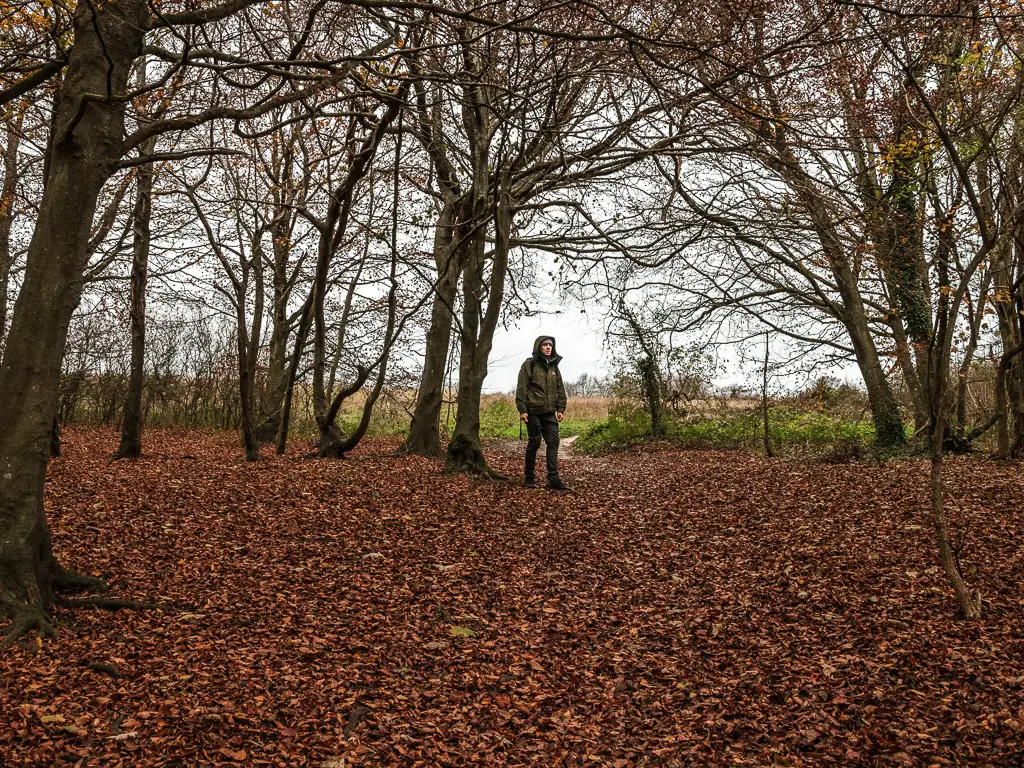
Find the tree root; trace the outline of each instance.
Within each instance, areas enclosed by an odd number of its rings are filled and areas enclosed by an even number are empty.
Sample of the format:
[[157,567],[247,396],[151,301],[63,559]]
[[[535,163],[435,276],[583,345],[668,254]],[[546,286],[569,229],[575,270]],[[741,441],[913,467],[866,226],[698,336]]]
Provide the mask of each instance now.
[[485,482],[507,482],[509,478],[496,472],[489,467],[486,462],[462,461],[452,459],[450,456],[445,463],[445,473],[450,474],[465,474]]
[[397,457],[416,455],[434,459],[443,458],[445,455],[445,447],[436,436],[429,440],[420,436],[416,437],[410,434],[393,455]]
[[456,435],[448,446],[444,469],[447,474],[466,474],[481,480],[491,482],[506,482],[508,478],[495,472],[489,467],[479,444],[463,435]]
[[8,618],[10,622],[0,643],[0,648],[10,646],[32,631],[37,631],[40,637],[57,638],[56,624],[49,611],[54,603],[69,605],[76,601],[58,598],[56,592],[105,592],[108,587],[103,579],[82,574],[60,565],[52,555],[44,557],[41,569],[21,568],[12,576],[11,583],[0,584],[0,617]]
[[[5,615],[10,619],[10,623],[0,643],[0,649],[9,647],[35,629],[41,637],[56,638],[58,634],[54,621],[41,607],[30,605],[9,597],[0,597],[0,615]],[[108,610],[155,610],[169,612],[184,612],[188,609],[170,604],[97,597],[89,598],[66,598],[56,597],[55,601],[58,606],[69,608],[88,608]],[[82,577],[88,579],[93,577]]]
[[972,591],[965,604],[961,603],[958,613],[959,617],[968,621],[972,621],[980,619],[982,611],[982,596],[979,588]]
[[50,575],[50,585],[54,592],[79,593],[83,592],[100,593],[107,592],[109,588],[103,578],[85,575],[59,565],[54,565]]
[[57,631],[51,619],[42,608],[4,597],[0,599],[0,606],[10,619],[10,623],[4,636],[0,643],[0,649],[7,648],[35,629],[41,637],[57,638]]
[[107,610],[154,610],[170,612],[185,612],[189,609],[171,604],[113,598],[59,598],[57,602],[61,607],[76,608],[91,608]]
[[346,440],[346,436],[339,426],[332,422],[329,426],[320,428],[320,434],[317,446],[316,458],[327,459],[341,459],[345,458],[343,447]]

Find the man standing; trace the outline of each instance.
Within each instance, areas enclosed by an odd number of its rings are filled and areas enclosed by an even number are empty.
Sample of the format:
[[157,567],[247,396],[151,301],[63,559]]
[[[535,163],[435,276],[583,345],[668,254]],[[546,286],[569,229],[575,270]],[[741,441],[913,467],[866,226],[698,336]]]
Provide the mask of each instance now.
[[558,469],[559,424],[563,419],[566,406],[566,394],[558,365],[562,358],[555,352],[555,339],[550,336],[541,336],[536,339],[531,357],[524,362],[519,374],[516,396],[516,406],[522,421],[527,424],[528,438],[525,459],[525,488],[536,488],[535,473],[536,457],[542,438],[546,444],[546,455],[548,487],[553,490],[570,490],[559,478]]

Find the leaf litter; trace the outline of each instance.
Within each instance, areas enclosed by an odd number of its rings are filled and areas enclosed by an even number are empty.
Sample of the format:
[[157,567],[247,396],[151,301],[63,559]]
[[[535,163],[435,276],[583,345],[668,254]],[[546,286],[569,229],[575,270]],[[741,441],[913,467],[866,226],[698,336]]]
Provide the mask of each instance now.
[[[59,610],[60,639],[12,647],[0,655],[0,764],[6,766],[559,766],[828,766],[1024,766],[1024,606],[1020,470],[966,457],[949,461],[949,484],[966,573],[986,598],[981,622],[959,622],[936,557],[927,513],[927,467],[920,461],[830,466],[759,458],[735,452],[633,451],[600,459],[569,458],[565,471],[576,493],[560,495],[442,475],[439,463],[415,457],[393,458],[394,441],[370,440],[345,461],[313,461],[292,455],[246,464],[232,435],[148,430],[149,453],[137,462],[109,462],[116,434],[80,428],[67,431],[65,457],[53,461],[46,494],[55,547],[65,564],[107,577],[116,597],[181,605],[185,612]],[[499,472],[517,477],[519,457],[499,451],[488,457]]]

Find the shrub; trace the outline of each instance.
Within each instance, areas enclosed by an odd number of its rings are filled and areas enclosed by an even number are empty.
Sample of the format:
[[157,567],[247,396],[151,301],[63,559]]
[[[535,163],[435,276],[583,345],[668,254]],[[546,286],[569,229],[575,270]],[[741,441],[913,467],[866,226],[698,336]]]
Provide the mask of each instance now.
[[649,425],[638,426],[635,422],[627,422],[613,416],[607,421],[593,425],[574,442],[573,450],[583,454],[592,455],[599,455],[617,450],[621,450],[640,443],[649,437]]
[[519,430],[520,418],[512,399],[507,397],[501,397],[486,405],[482,406],[480,418],[480,434],[482,438],[516,437]]

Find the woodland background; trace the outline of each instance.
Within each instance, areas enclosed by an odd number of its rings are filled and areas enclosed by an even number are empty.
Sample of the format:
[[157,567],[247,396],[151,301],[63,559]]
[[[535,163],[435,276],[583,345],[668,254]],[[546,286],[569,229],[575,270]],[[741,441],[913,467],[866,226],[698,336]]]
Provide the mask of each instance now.
[[[616,599],[586,592],[594,552],[641,559],[639,583],[686,584],[701,607],[679,607],[671,590],[635,600],[655,646],[667,621],[682,621],[702,643],[725,632],[695,628],[711,610],[677,560],[694,555],[664,532],[703,531],[700,575],[722,605],[748,605],[766,577],[809,596],[862,587],[827,613],[867,626],[898,604],[907,644],[922,621],[939,633],[892,670],[989,640],[992,660],[1010,659],[1018,641],[1020,556],[1013,547],[1024,429],[1024,10],[1018,1],[637,3],[107,0],[4,0],[0,5],[0,600],[18,715],[81,737],[69,754],[92,761],[100,738],[130,742],[113,712],[66,722],[26,695],[66,675],[75,653],[117,681],[122,667],[52,638],[70,620],[76,642],[123,630],[93,628],[90,607],[140,609],[153,622],[164,614],[237,616],[243,594],[270,611],[257,584],[191,580],[193,568],[253,568],[245,525],[273,539],[259,558],[311,557],[309,575],[319,585],[337,576],[323,536],[361,558],[391,562],[380,525],[393,518],[417,544],[443,548],[442,526],[393,516],[401,499],[358,505],[360,483],[429,488],[426,507],[500,562],[497,584],[520,577],[509,552],[529,552],[536,531],[495,515],[534,498],[501,481],[517,477],[518,425],[511,397],[483,393],[497,328],[551,309],[550,298],[603,315],[612,373],[573,380],[566,430],[584,487],[572,500],[530,502],[553,515],[549,534],[565,540],[583,566],[556,589],[586,595],[571,632],[616,611]],[[824,740],[837,718],[798,728],[802,715],[784,715],[781,727],[825,761],[839,745],[867,763],[918,759],[895,745],[917,739],[926,759],[1015,764],[1021,719],[1007,697],[1019,680],[994,667],[976,674],[977,696],[952,704],[965,673],[928,667],[921,675],[935,690],[885,686],[874,667],[857,690],[857,739]],[[664,696],[629,737],[594,752],[599,762],[654,760],[650,737],[690,684],[672,669]],[[824,551],[838,560],[818,592],[803,589],[791,563],[769,577],[757,526],[811,560]],[[502,723],[545,730],[546,759],[583,760],[586,754],[549,735],[598,723],[553,693],[561,706]],[[373,603],[375,578],[423,585],[422,568],[455,565],[420,552],[410,571],[358,572],[360,611],[390,616],[397,593]],[[881,737],[871,724],[888,703],[931,695],[947,709],[909,716],[921,729]],[[662,679],[630,653],[579,674],[612,678],[614,696]],[[756,688],[762,708],[812,700],[805,655],[786,656],[798,693]],[[798,761],[800,746],[774,741],[763,721],[739,758]],[[165,737],[207,760],[232,760],[250,748],[176,734]],[[195,550],[167,571],[167,547],[130,533],[158,525]],[[716,388],[723,359],[743,362],[750,386]],[[420,604],[446,626],[466,630],[447,596]],[[186,582],[143,590],[153,599],[96,596],[114,585],[122,595],[164,576]],[[707,734],[688,754],[728,760],[731,753]],[[515,608],[496,593],[473,598],[509,621]],[[564,688],[570,656],[509,664],[555,668]],[[790,477],[793,508],[759,491]],[[266,758],[335,759],[310,745]],[[287,576],[276,572],[274,598],[301,602]],[[760,629],[747,628],[733,650],[761,648]],[[314,733],[261,710],[260,717],[294,735]],[[483,546],[502,530],[517,543],[502,554]],[[787,598],[771,586],[763,598],[783,617]],[[331,484],[329,507],[301,483]],[[830,651],[866,663],[857,642]],[[372,678],[409,668],[377,660]],[[457,494],[479,500],[453,519]],[[191,667],[166,647],[147,653]],[[110,499],[91,507],[76,486]],[[743,453],[679,453],[680,449],[744,449]],[[988,721],[963,724],[959,704]],[[161,502],[126,499],[143,487]],[[472,645],[457,631],[444,650]],[[725,689],[696,688],[722,705]],[[359,631],[342,619],[330,637]],[[312,639],[299,658],[322,657]],[[732,718],[719,707],[704,725]],[[879,557],[894,568],[878,582]],[[341,728],[348,738],[366,711]],[[593,577],[596,590],[619,576]],[[739,744],[746,725],[726,731]]]

